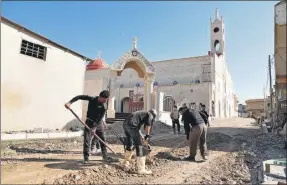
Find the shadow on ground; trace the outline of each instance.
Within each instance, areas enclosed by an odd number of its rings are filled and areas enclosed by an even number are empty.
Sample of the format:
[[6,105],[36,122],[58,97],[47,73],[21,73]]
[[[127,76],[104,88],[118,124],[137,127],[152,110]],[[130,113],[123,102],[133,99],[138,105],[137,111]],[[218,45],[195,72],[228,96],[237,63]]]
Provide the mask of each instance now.
[[[103,161],[101,156],[91,156],[88,164],[84,164],[82,158],[81,160],[82,157],[78,159],[69,159],[49,158],[24,158],[20,159],[16,158],[2,158],[1,161],[4,162],[40,162],[47,163],[49,164],[45,164],[44,167],[56,169],[73,170],[81,170],[87,168],[85,167],[99,166],[97,165],[108,164],[112,164],[115,162],[107,162]],[[108,155],[114,158],[114,159],[118,159],[124,157],[121,155],[110,154]],[[96,157],[99,159],[94,159]]]

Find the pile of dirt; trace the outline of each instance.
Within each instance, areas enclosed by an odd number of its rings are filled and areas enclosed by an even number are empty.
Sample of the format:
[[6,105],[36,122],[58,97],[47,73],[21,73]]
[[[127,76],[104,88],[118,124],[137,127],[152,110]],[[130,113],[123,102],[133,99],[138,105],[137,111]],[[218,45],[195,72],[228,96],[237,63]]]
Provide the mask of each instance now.
[[[112,128],[120,135],[124,135],[123,124],[123,122],[121,121],[117,121],[112,124],[107,125],[109,126],[107,127]],[[113,130],[108,130],[110,129],[106,130],[106,134],[110,135],[114,135],[115,134],[111,131]]]
[[172,131],[172,127],[160,121],[156,121],[158,122],[155,122],[152,128],[152,130],[151,134],[167,133],[171,131]]
[[[151,134],[167,133],[171,131],[172,131],[172,127],[162,122],[158,121],[156,122],[155,122],[152,128]],[[123,127],[123,123],[124,122],[118,121],[112,124],[108,125],[109,127],[114,129],[119,135],[123,135],[124,134]],[[106,133],[109,134],[113,135],[113,134],[112,130],[107,130]],[[141,130],[144,134],[144,129],[142,126]]]
[[251,182],[251,178],[248,166],[244,163],[244,156],[239,154],[240,153],[229,153],[225,155],[210,162],[209,165],[204,166],[200,171],[201,172],[196,172],[190,177],[186,179],[184,184],[248,184]]
[[65,150],[72,148],[80,147],[82,144],[82,138],[73,138],[75,139],[70,139],[50,140],[45,140],[25,141],[18,143],[16,143],[12,142],[1,146],[1,155],[4,156],[9,156],[17,154],[17,155],[21,155],[38,153],[42,154],[53,153],[62,153],[64,149]]
[[226,144],[230,143],[232,141],[232,137],[228,135],[219,133],[208,133],[207,136],[207,145],[208,149],[213,150],[223,150],[226,146]]
[[[128,168],[123,167],[121,163],[109,164],[105,164],[91,168],[90,168],[73,173],[68,174],[60,178],[55,179],[53,183],[54,184],[119,184],[129,182],[132,180],[134,185],[135,184],[142,184],[142,183],[139,178],[144,178],[147,176],[145,175],[140,175],[136,174],[136,161],[135,159],[131,160],[130,167]],[[153,157],[149,157],[146,162],[147,168],[151,168],[156,167],[162,165],[163,165],[167,162],[164,160],[158,159]]]

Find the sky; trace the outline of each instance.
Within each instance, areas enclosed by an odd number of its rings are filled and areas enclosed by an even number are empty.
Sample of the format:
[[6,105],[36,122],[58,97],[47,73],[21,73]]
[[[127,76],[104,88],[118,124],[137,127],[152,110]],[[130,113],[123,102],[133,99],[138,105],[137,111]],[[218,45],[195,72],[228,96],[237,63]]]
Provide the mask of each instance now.
[[278,1],[255,1],[251,2],[245,1],[223,1],[219,2],[197,1],[160,1],[156,2],[148,1],[143,2],[137,1],[132,2],[124,1],[105,2],[101,1],[58,1],[29,2],[3,1],[2,6],[2,15],[15,22],[71,49],[91,58],[97,58],[99,49],[102,53],[101,57],[110,64],[132,48],[132,38],[137,35],[138,41],[138,48],[149,61],[154,61],[195,56],[206,55],[210,48],[210,17],[215,18],[215,9],[219,8],[219,15],[224,17],[226,39],[225,44],[227,65],[232,77],[235,92],[239,99],[239,103],[244,103],[246,99],[263,97],[263,88],[267,85],[268,55],[273,55],[274,51],[274,6]]

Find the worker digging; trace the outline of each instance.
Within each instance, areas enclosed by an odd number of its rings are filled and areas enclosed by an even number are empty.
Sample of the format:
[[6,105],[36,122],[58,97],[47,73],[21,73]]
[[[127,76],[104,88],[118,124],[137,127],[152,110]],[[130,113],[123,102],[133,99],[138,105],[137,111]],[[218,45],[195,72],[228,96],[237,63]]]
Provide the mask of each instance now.
[[[105,142],[105,129],[107,129],[107,125],[105,121],[105,117],[106,109],[105,104],[108,100],[109,96],[109,91],[105,90],[98,95],[100,96],[93,97],[85,95],[80,95],[73,98],[64,106],[70,110],[85,127],[84,132],[83,155],[85,164],[89,163],[89,155],[92,154],[95,148],[99,151],[99,144],[100,146],[103,160],[109,162],[116,162],[117,160],[107,155],[107,147],[112,151]],[[124,155],[123,166],[127,169],[129,168],[131,159],[134,153],[134,149],[136,152],[136,164],[137,174],[141,174],[148,175],[152,174],[152,171],[146,169],[146,159],[151,150],[149,143],[151,130],[156,118],[157,114],[156,110],[152,109],[147,111],[142,110],[131,113],[125,120],[123,123],[123,128],[125,137],[122,137],[117,134],[115,130],[112,131],[124,146]],[[176,106],[174,106],[174,110],[171,115],[170,115],[173,121],[173,130],[176,135],[175,125],[177,125],[178,133],[180,133],[179,114],[182,114],[182,119],[184,122],[184,127],[186,132],[187,140],[189,140],[190,154],[185,160],[191,161],[195,161],[196,150],[198,141],[200,144],[200,149],[203,160],[206,160],[205,154],[206,150],[206,132],[207,130],[206,125],[208,121],[207,117],[204,112],[194,110],[190,110],[185,106],[181,107],[178,111]],[[70,108],[72,103],[73,103],[79,100],[84,100],[89,101],[87,115],[86,123],[83,123],[80,119]],[[141,132],[142,125],[145,131],[145,137]],[[179,143],[175,148],[179,147],[183,143]]]
[[[146,162],[146,157],[147,151],[151,148],[147,148],[148,144],[148,140],[150,139],[150,134],[151,128],[155,121],[157,114],[156,110],[152,109],[153,110],[145,111],[138,111],[134,112],[127,117],[123,123],[123,127],[125,135],[127,139],[127,143],[126,147],[124,163],[125,166],[128,167],[133,154],[133,145],[136,151],[136,157],[137,173],[140,174],[152,174],[152,170],[147,170],[145,166]],[[145,134],[144,138],[140,130],[142,126],[144,126],[145,132],[146,136]]]
[[[85,127],[84,132],[84,139],[83,148],[84,162],[86,165],[89,161],[90,150],[91,138],[92,134],[94,134],[94,136],[98,136],[101,140],[105,142],[105,130],[107,127],[106,123],[102,121],[106,112],[106,108],[104,104],[106,103],[109,97],[109,91],[105,90],[99,94],[99,96],[94,97],[86,95],[80,95],[73,98],[67,103],[65,105],[66,109],[70,109],[72,103],[73,103],[79,100],[85,100],[89,102],[88,105],[86,124],[89,128]],[[106,145],[102,142],[101,141],[100,145],[103,158],[104,161],[108,161],[110,162],[117,161],[111,157],[107,155],[107,150]]]
[[206,143],[206,138],[207,130],[206,123],[207,117],[203,113],[198,111],[194,109],[193,108],[189,109],[186,107],[182,107],[178,110],[182,116],[184,122],[184,126],[186,130],[186,137],[188,141],[189,139],[190,155],[187,157],[183,159],[185,160],[195,162],[195,158],[197,149],[198,142],[199,143],[200,151],[203,160],[207,160],[206,157],[206,152],[207,148]]

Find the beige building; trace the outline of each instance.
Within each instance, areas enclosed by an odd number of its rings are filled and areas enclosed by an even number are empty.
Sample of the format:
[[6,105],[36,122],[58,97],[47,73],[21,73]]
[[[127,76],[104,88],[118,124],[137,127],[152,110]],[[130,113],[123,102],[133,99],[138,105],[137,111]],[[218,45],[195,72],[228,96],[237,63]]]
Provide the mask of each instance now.
[[[64,108],[64,104],[69,100],[76,95],[83,94],[84,79],[86,63],[92,60],[26,28],[6,18],[1,17],[1,131],[9,131],[32,130],[36,128],[61,129],[74,118],[72,114]],[[73,106],[74,111],[80,115],[82,110],[82,103],[77,101]]]
[[286,5],[286,0],[281,1],[275,5],[275,27],[275,32],[274,36],[275,46],[274,50],[275,56],[275,65],[276,81],[275,85],[276,91],[277,105],[277,109],[278,115],[280,119],[283,117],[283,113],[286,112],[287,106],[287,101],[286,99],[287,95],[286,86],[287,82],[286,71],[287,67],[286,58],[286,38]]
[[[108,118],[114,118],[115,113],[129,113],[136,110],[152,107],[153,99],[149,94],[146,98],[145,93],[164,92],[163,105],[163,112],[170,112],[174,104],[181,105],[185,103],[190,106],[195,105],[198,109],[202,103],[206,106],[208,112],[216,118],[225,118],[237,116],[234,94],[233,83],[230,72],[227,67],[225,44],[225,28],[224,19],[219,16],[218,10],[216,10],[214,19],[210,19],[210,43],[206,43],[210,46],[210,51],[205,51],[205,55],[171,59],[156,61],[150,61],[136,48],[135,39],[132,48],[124,54],[110,66],[104,65],[105,61],[100,57],[95,62],[91,62],[87,67],[85,79],[85,94],[96,95],[102,90],[112,86],[113,92],[109,104]],[[149,75],[145,76],[146,71]],[[84,106],[84,114],[86,107]]]
[[265,111],[264,113],[265,107],[264,109],[265,105],[265,100],[263,99],[250,99],[245,101],[246,105],[247,113],[248,111],[249,116],[255,116],[253,117],[258,118],[262,116],[265,116]]

